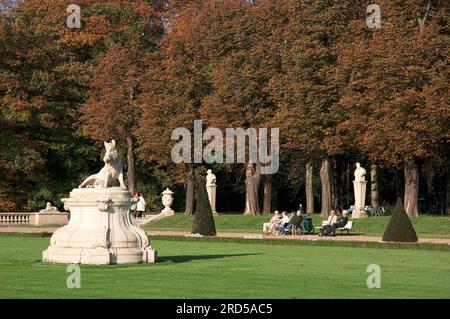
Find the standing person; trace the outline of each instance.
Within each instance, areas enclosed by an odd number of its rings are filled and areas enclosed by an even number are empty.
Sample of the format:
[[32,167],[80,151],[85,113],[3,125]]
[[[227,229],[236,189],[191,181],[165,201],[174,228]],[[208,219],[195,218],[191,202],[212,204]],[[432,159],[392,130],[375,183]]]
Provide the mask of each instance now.
[[144,198],[141,193],[138,193],[138,201],[136,205],[137,217],[138,218],[142,218],[144,213],[146,209],[146,203]]
[[137,204],[139,200],[139,196],[137,192],[136,191],[131,199],[131,205],[130,209],[133,216],[134,217],[136,218],[137,216]]

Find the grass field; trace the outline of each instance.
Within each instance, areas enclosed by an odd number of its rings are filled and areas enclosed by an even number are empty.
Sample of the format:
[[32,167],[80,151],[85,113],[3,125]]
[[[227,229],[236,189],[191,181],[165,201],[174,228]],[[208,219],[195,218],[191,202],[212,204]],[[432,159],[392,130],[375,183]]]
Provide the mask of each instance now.
[[[256,216],[228,215],[214,216],[217,231],[222,232],[262,232],[262,224],[270,219],[269,215]],[[419,237],[450,238],[450,217],[434,216],[422,216],[420,217],[411,219],[414,227]],[[369,218],[354,220],[354,224],[353,234],[364,235],[382,236],[390,217],[387,216]],[[187,216],[183,214],[176,214],[176,215],[168,217],[145,226],[145,230],[179,230],[190,231],[192,227],[193,216]],[[313,223],[315,226],[320,225],[324,218],[317,214],[313,214]]]
[[[154,239],[151,244],[158,250],[159,262],[154,264],[99,266],[81,265],[81,289],[66,289],[67,274],[65,265],[44,264],[40,261],[42,252],[49,244],[49,238],[9,236],[0,236],[0,298],[284,298],[450,298],[450,253],[446,251],[437,251],[412,249],[337,247],[254,243],[210,242],[191,240]],[[369,264],[378,264],[381,268],[381,289],[368,289],[365,283],[369,274],[366,270]]]

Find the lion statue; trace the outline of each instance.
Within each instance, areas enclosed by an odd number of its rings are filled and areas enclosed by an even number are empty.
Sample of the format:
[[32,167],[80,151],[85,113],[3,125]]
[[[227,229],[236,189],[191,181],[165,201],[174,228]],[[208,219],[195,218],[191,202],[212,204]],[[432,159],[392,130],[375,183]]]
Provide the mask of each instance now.
[[100,171],[99,173],[90,176],[86,179],[79,186],[79,188],[103,188],[112,187],[115,181],[119,179],[120,187],[122,188],[126,188],[123,178],[123,165],[116,148],[116,143],[114,139],[110,143],[104,142],[106,152],[103,158],[105,165]]

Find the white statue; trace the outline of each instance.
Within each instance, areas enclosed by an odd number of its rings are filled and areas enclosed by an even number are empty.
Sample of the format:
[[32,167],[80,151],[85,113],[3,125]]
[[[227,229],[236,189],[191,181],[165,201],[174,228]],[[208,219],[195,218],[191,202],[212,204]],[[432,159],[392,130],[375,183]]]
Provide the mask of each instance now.
[[[148,236],[144,230],[138,226],[133,224],[130,217],[131,195],[129,190],[127,190],[123,181],[122,165],[116,149],[116,144],[113,139],[110,143],[105,143],[106,152],[104,159],[105,165],[99,173],[88,178],[79,187],[72,190],[68,198],[61,199],[66,210],[70,210],[70,218],[68,224],[56,230],[50,240],[50,245],[42,254],[42,262],[76,264],[106,264],[151,263],[156,262],[157,256],[156,250],[151,247]],[[113,187],[114,182],[118,179],[121,187]]]
[[362,167],[361,167],[360,163],[356,163],[356,167],[357,167],[354,173],[355,179],[355,181],[365,181],[366,170]]
[[165,188],[167,189],[163,192],[162,193],[162,202],[165,208],[161,211],[161,213],[165,213],[167,215],[173,215],[174,213],[174,212],[171,208],[172,203],[173,205],[173,194],[174,194],[169,188]]
[[213,174],[211,169],[208,169],[207,171],[206,182],[206,186],[216,186],[216,178],[215,174]]
[[110,143],[104,142],[106,152],[103,159],[105,166],[101,169],[99,173],[89,176],[78,188],[93,188],[103,188],[112,187],[115,181],[119,179],[120,187],[122,188],[126,188],[123,178],[123,166],[118,154],[115,140],[112,140]]
[[213,214],[217,214],[216,209],[216,178],[215,174],[213,174],[211,169],[207,169],[206,183],[206,187],[209,200],[212,211]]
[[59,211],[57,207],[53,206],[52,206],[50,202],[47,202],[46,207],[46,208],[39,211],[39,213],[59,213]]
[[352,214],[352,218],[360,218],[367,217],[367,215],[364,208],[365,204],[366,186],[367,182],[365,180],[366,170],[362,167],[361,167],[360,163],[356,163],[356,169],[354,173],[355,179],[353,182],[354,186],[355,208]]

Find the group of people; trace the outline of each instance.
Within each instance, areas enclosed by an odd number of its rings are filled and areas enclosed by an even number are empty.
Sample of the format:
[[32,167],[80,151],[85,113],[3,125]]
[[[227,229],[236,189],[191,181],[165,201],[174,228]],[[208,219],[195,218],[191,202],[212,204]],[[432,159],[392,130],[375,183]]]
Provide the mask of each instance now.
[[319,232],[319,236],[335,236],[336,229],[343,227],[347,224],[348,220],[348,214],[347,210],[343,210],[341,216],[338,217],[335,210],[332,210],[326,222],[322,226],[322,227]]
[[303,220],[302,213],[299,209],[297,212],[291,212],[290,217],[286,211],[279,213],[279,211],[275,211],[273,216],[268,223],[263,223],[263,234],[271,234],[278,235],[282,233],[284,229],[298,229],[302,228],[302,222]]
[[131,200],[131,211],[133,216],[138,219],[144,217],[144,212],[146,211],[146,207],[147,205],[143,196],[140,192],[135,192]]
[[[275,235],[286,234],[288,232],[292,234],[296,230],[305,230],[302,223],[303,221],[303,214],[299,209],[297,212],[293,212],[289,215],[285,210],[280,215],[279,211],[275,211],[273,216],[269,222],[263,224],[263,234],[271,234]],[[319,236],[335,236],[336,230],[346,225],[348,221],[348,214],[347,210],[343,210],[341,215],[337,217],[336,211],[332,210],[328,218],[322,225],[319,232]],[[311,227],[312,229],[312,222]]]

